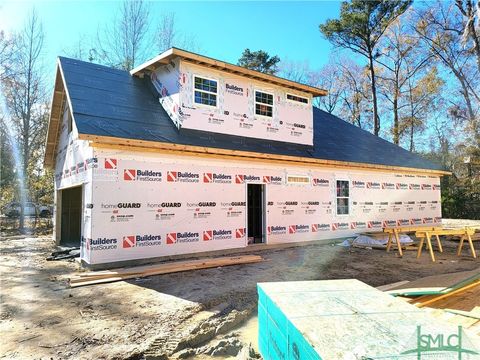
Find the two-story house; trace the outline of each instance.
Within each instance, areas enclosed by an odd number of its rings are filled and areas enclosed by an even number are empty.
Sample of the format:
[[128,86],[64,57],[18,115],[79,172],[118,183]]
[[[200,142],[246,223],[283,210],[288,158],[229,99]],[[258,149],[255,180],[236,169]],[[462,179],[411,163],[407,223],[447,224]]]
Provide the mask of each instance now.
[[440,176],[446,173],[441,167],[312,106],[313,98],[327,94],[324,90],[251,70],[179,49],[173,48],[129,72],[68,58],[59,58],[45,156],[45,165],[55,169],[56,212],[55,217],[55,239],[59,244],[81,243],[81,259],[89,265],[245,247],[253,243],[288,243],[339,238],[368,230],[381,230],[383,226],[433,224],[441,221]]

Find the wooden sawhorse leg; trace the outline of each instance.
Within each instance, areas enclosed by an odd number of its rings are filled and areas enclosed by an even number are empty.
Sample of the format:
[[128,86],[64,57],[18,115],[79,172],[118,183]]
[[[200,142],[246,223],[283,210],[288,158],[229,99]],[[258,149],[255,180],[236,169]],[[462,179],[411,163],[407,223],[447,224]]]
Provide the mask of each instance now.
[[439,236],[440,235],[436,235],[437,244],[440,252],[443,253],[443,249]]
[[394,232],[394,234],[395,236],[398,249],[399,254],[402,258],[403,257],[403,253],[399,237],[398,233],[395,229]]
[[427,232],[426,231],[426,235],[428,247],[432,261],[432,262],[436,262],[432,247],[430,234]]
[[457,256],[460,256],[462,251],[465,238],[466,237],[467,237],[471,253],[474,259],[475,257],[476,259],[476,252],[474,247],[473,242],[469,233],[467,231],[463,236],[462,234],[457,252]]
[[427,231],[425,234],[425,237],[421,237],[420,243],[419,246],[417,253],[417,258],[420,258],[424,242],[426,237],[426,244],[430,254],[432,261],[434,262],[436,261],[435,258],[432,247],[430,234]]
[[473,243],[471,236],[467,231],[467,233],[468,240],[470,247],[470,248],[473,258],[476,258],[476,253]]
[[420,242],[418,248],[417,255],[417,259],[420,258],[422,250],[423,250],[423,248],[425,237],[420,237]]
[[392,244],[392,233],[389,233],[389,236],[387,244],[386,251],[389,252]]
[[462,251],[463,246],[465,237],[465,235],[462,235],[460,239],[460,240],[457,252],[457,256],[460,256]]

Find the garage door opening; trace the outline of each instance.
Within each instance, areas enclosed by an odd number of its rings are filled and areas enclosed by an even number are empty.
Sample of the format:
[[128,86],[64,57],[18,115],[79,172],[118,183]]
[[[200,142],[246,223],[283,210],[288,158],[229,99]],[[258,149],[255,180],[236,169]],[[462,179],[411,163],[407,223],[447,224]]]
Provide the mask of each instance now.
[[60,245],[64,246],[79,247],[81,239],[82,191],[82,186],[61,190],[61,232]]
[[264,241],[264,185],[258,184],[247,184],[247,222],[248,244],[254,244],[263,243]]

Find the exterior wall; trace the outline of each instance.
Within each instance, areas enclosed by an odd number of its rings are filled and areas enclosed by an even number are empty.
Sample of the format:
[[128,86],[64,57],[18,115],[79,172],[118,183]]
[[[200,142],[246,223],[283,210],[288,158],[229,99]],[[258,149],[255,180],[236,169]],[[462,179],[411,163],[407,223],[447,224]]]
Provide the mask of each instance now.
[[[241,136],[302,144],[313,145],[313,118],[312,95],[252,80],[239,76],[196,65],[178,59],[170,64],[162,67],[152,74],[152,82],[161,95],[160,102],[178,127]],[[217,81],[218,89],[217,107],[196,104],[193,99],[194,89],[193,81],[195,75]],[[266,92],[274,95],[273,118],[255,115],[255,90]],[[287,100],[287,93],[304,97],[309,99],[308,105]]]
[[[83,260],[93,264],[242,247],[247,246],[246,229],[246,184],[251,182],[265,184],[266,192],[266,242],[270,244],[338,238],[367,230],[379,230],[385,225],[433,224],[441,221],[440,192],[438,177],[327,168],[312,169],[308,166],[277,165],[250,161],[229,161],[212,157],[165,155],[150,153],[136,153],[95,149],[95,157],[99,167],[93,168],[92,209],[92,233],[84,243]],[[350,180],[350,215],[336,216],[335,180]],[[303,185],[286,183],[287,175],[309,175],[310,182]]]
[[[55,168],[55,191],[54,224],[54,237],[58,245],[60,241],[61,227],[61,194],[60,190],[81,185],[83,189],[82,194],[83,194],[82,203],[83,207],[82,222],[82,238],[87,237],[91,237],[91,209],[86,205],[91,203],[92,195],[92,171],[97,165],[97,159],[93,157],[93,150],[89,145],[87,141],[82,140],[78,140],[78,132],[73,121],[72,124],[72,129],[69,133],[67,112],[66,110],[62,119],[57,149]],[[83,258],[88,261],[86,255],[82,254]]]

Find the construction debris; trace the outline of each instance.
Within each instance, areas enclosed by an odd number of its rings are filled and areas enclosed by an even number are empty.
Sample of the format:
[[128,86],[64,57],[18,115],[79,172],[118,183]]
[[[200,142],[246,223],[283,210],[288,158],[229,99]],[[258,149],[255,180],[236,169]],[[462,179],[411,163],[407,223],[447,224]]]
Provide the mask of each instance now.
[[59,250],[52,252],[50,256],[45,259],[48,261],[54,261],[59,260],[72,259],[80,256],[80,248],[78,247],[70,247],[72,248],[68,248]]
[[473,282],[480,279],[480,268],[470,271],[469,271],[437,275],[426,277],[405,283],[406,284],[399,284],[396,286],[388,289],[388,294],[395,296],[407,296],[411,297],[429,295],[443,295],[460,288]]
[[[376,233],[367,233],[361,234],[354,239],[352,243],[352,246],[360,248],[364,248],[368,247],[371,248],[386,249],[388,244],[389,239],[389,235],[382,232],[378,232]],[[399,238],[399,241],[402,247],[405,247],[409,245],[413,244],[413,240],[407,235],[402,234]]]
[[218,267],[259,262],[264,260],[261,256],[253,255],[245,255],[243,256],[236,256],[215,258],[183,261],[178,261],[159,264],[126,268],[120,268],[112,270],[87,272],[76,274],[69,278],[70,288],[119,281],[136,278],[141,278],[154,275],[164,274],[185,271]]
[[400,298],[423,309],[435,317],[448,322],[472,331],[475,335],[480,335],[480,268],[472,271],[462,272],[426,277],[402,284],[386,285],[382,288],[389,289],[387,292]]

